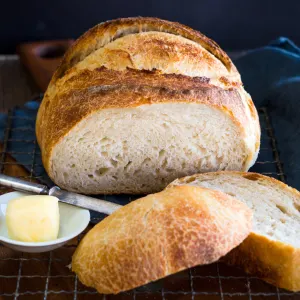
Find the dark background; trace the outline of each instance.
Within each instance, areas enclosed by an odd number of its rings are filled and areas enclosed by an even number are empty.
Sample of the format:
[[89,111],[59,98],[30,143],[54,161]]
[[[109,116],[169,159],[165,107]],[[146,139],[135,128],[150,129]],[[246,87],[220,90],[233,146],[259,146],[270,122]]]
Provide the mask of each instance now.
[[116,0],[105,1],[97,0],[63,0],[41,1],[26,0],[20,1],[6,1],[0,0],[0,53],[14,53],[17,44],[21,42],[49,39],[75,38],[91,27],[100,22],[113,18],[135,16],[154,16],[183,23],[197,29],[218,42],[225,50],[239,50],[257,47],[265,44],[279,36],[287,36],[300,45],[300,29],[299,25],[300,13],[300,1],[296,0],[207,0],[172,0],[140,1],[130,0],[126,1]]

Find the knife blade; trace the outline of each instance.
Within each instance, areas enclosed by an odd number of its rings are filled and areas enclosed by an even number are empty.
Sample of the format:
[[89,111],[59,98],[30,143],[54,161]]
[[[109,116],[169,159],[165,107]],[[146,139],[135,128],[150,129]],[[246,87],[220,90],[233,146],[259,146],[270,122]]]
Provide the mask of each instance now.
[[34,194],[55,196],[62,202],[75,206],[91,210],[109,215],[123,206],[107,201],[95,198],[72,192],[69,192],[59,188],[60,187],[54,186],[50,189],[45,185],[39,184],[26,181],[19,178],[8,176],[0,173],[0,185],[8,187],[13,189],[17,191],[33,193]]

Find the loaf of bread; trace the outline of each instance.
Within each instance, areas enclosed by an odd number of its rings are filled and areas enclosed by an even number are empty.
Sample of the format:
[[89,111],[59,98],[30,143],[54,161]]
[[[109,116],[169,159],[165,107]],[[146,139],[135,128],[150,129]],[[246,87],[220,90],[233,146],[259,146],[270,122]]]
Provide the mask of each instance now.
[[296,190],[279,181],[269,177],[254,173],[232,172],[217,172],[191,176],[177,180],[169,185],[172,188],[178,185],[187,185],[204,187],[213,189],[224,192],[246,203],[254,211],[254,227],[252,232],[246,240],[237,248],[232,251],[225,259],[230,263],[241,266],[248,272],[259,277],[276,286],[293,291],[300,291],[300,242],[299,238],[300,228],[300,193]]
[[48,174],[57,185],[68,190],[91,194],[108,193],[148,193],[159,191],[176,178],[200,172],[222,170],[247,170],[255,162],[260,144],[260,131],[257,113],[250,96],[243,88],[239,73],[227,55],[221,50],[217,44],[200,33],[183,25],[154,18],[128,18],[101,23],[80,37],[67,52],[60,66],[55,73],[46,92],[38,113],[36,127],[37,139],[42,152],[43,163]]
[[109,294],[128,290],[196,265],[208,264],[216,261],[242,242],[248,235],[252,228],[252,212],[245,204],[223,193],[203,188],[186,186],[170,188],[159,193],[146,196],[123,207],[106,218],[87,233],[76,250],[72,259],[72,270],[76,272],[81,282],[86,285],[97,289],[100,293]]

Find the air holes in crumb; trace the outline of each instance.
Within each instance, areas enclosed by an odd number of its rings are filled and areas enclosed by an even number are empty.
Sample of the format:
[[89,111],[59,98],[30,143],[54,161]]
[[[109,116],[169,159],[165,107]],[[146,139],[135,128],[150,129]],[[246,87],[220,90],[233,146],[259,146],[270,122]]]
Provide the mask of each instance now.
[[117,161],[113,159],[111,159],[110,162],[114,167],[117,167],[118,165],[118,161]]
[[286,222],[286,220],[281,218],[280,221],[281,223],[285,224]]
[[123,141],[122,143],[123,147],[123,151],[126,152],[128,150],[127,141]]
[[79,138],[78,142],[80,142],[84,140],[84,138]]
[[134,171],[133,176],[139,175],[140,171],[139,169],[138,169]]
[[77,165],[73,164],[72,163],[71,168],[75,168],[75,166]]
[[83,136],[86,136],[90,134],[91,132],[92,131],[87,131],[86,134],[85,132]]
[[125,172],[126,170],[126,173],[129,167],[132,162],[133,161],[129,161],[124,168]]
[[244,178],[252,181],[256,181],[260,179],[260,175],[259,174],[251,173],[253,174],[249,173],[251,174],[247,174],[243,176]]
[[300,204],[294,203],[293,204],[294,206],[297,211],[300,212]]
[[166,152],[165,150],[160,150],[159,152],[159,156],[160,158],[164,156]]
[[108,155],[108,152],[101,152],[101,155],[105,157],[109,156]]
[[285,214],[289,214],[288,213],[285,207],[280,205],[276,204],[276,206],[279,210]]
[[169,127],[167,123],[164,123],[162,124],[164,128],[168,128]]
[[151,161],[151,159],[150,158],[146,158],[142,163],[142,164],[140,165],[145,166],[143,165],[148,166]]
[[236,197],[236,195],[232,193],[226,193],[229,195],[233,197]]
[[109,138],[105,137],[101,139],[100,142],[102,144],[106,144],[111,140]]
[[165,169],[168,163],[167,159],[165,158],[162,164],[162,168],[164,168]]
[[101,168],[97,170],[96,169],[95,174],[98,176],[102,176],[109,171],[110,168]]
[[95,177],[91,174],[89,174],[88,176],[89,178],[93,178]]
[[190,176],[192,177],[187,177],[189,178],[185,179],[184,183],[186,183],[187,184],[192,182],[195,181],[196,178],[194,176]]
[[117,180],[118,179],[117,176],[112,176],[113,179]]

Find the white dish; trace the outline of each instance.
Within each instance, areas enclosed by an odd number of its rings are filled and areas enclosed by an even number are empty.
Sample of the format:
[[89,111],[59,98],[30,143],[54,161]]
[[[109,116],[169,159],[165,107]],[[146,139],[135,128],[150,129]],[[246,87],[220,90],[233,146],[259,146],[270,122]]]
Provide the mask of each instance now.
[[88,210],[77,207],[60,202],[59,201],[60,220],[59,237],[55,240],[44,242],[23,242],[10,239],[8,235],[5,219],[6,208],[9,201],[18,197],[25,196],[29,194],[18,192],[11,192],[0,196],[0,242],[6,246],[15,250],[26,252],[31,252],[33,253],[50,251],[59,247],[66,243],[70,240],[78,235],[88,226],[90,219],[90,214]]

